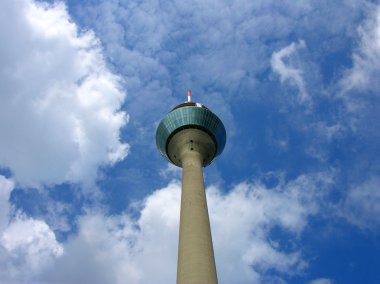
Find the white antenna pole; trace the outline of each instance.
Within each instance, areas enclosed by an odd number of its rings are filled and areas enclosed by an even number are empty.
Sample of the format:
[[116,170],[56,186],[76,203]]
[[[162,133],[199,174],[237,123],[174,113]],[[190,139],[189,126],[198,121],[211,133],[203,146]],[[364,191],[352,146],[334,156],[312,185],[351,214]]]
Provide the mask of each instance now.
[[191,102],[191,92],[189,88],[187,94],[188,100],[186,101]]

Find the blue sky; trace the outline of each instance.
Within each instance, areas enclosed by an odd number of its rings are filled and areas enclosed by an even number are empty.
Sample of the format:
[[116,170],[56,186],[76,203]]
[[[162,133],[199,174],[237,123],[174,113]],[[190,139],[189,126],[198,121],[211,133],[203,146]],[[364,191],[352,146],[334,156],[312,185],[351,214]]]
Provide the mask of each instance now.
[[206,105],[222,119],[227,131],[227,143],[223,154],[210,166],[204,170],[219,283],[296,283],[319,284],[380,283],[380,218],[380,96],[380,5],[375,1],[354,0],[340,1],[140,1],[109,0],[63,1],[7,0],[0,3],[0,219],[0,283],[175,283],[181,172],[161,158],[155,146],[155,130],[160,120],[174,106],[186,100],[186,91],[190,87],[193,99]]

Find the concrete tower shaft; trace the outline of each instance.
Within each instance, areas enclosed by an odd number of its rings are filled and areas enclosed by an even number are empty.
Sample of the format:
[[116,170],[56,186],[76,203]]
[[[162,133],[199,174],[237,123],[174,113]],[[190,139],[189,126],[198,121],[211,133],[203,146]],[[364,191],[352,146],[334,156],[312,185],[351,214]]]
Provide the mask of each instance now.
[[204,131],[197,129],[186,129],[177,133],[172,139],[169,144],[169,156],[173,147],[173,153],[178,153],[181,163],[183,169],[182,174],[182,189],[181,202],[180,225],[178,257],[177,280],[177,284],[217,284],[217,277],[210,226],[202,169],[204,159],[215,152],[215,146],[209,135]]

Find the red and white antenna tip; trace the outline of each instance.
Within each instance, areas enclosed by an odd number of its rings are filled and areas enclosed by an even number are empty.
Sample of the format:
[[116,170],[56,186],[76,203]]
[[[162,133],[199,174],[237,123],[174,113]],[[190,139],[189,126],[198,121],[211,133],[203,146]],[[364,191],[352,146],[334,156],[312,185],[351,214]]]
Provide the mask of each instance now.
[[189,88],[187,93],[188,101],[189,102],[191,102],[191,92]]

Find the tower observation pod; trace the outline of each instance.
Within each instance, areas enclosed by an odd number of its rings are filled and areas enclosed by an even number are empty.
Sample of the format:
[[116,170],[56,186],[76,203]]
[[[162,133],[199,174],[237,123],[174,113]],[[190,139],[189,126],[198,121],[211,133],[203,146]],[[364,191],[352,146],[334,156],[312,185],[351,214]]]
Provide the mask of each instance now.
[[220,119],[205,106],[191,101],[190,91],[188,91],[188,100],[172,109],[160,123],[156,133],[156,144],[161,154],[170,162],[177,166],[182,168],[182,185],[179,240],[178,253],[177,284],[217,284],[217,277],[207,205],[202,168],[207,166],[223,151],[226,141],[226,130]]

